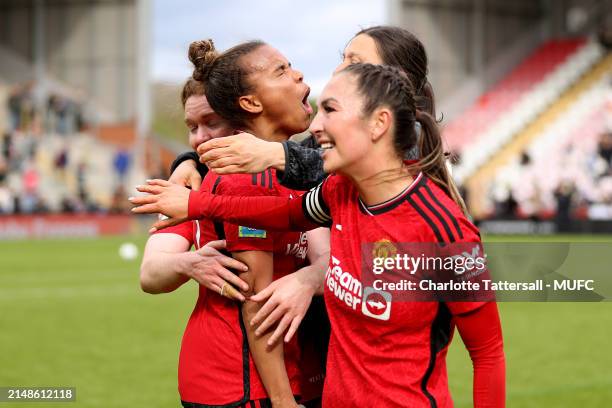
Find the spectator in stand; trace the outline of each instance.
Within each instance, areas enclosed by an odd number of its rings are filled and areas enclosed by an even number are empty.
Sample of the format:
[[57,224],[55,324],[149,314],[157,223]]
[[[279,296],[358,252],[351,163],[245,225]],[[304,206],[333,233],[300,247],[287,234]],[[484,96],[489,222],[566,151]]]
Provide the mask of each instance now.
[[[131,160],[129,152],[123,149],[119,149],[116,153],[113,160],[113,167],[115,172],[116,180],[116,186],[124,187],[125,181],[130,165]],[[121,199],[124,200],[124,198]]]
[[11,132],[21,128],[21,96],[21,87],[17,86],[11,90],[10,95],[8,99],[9,122],[9,131]]
[[601,135],[598,145],[598,152],[597,150],[598,157],[602,159],[605,163],[606,169],[605,174],[609,174],[612,167],[612,131],[609,131]]
[[13,147],[13,136],[12,132],[5,132],[3,136],[2,143],[2,156],[5,160],[7,163],[11,159]]
[[569,232],[572,216],[573,205],[576,193],[575,185],[569,181],[563,181],[557,188],[554,193],[557,205],[556,206],[556,214],[555,219],[558,232]]
[[2,181],[0,181],[0,215],[5,214],[10,214],[14,213],[15,207],[14,197],[8,186]]

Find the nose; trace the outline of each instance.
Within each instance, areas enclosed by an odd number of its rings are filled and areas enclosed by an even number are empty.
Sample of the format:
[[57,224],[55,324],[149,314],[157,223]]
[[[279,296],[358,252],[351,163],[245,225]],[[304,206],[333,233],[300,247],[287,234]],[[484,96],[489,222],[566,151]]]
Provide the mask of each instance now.
[[294,80],[295,78],[296,82],[303,82],[304,75],[303,74],[301,71],[294,69],[293,72]]
[[210,132],[209,132],[202,126],[198,126],[198,128],[196,134],[196,144],[198,145],[207,141],[211,139],[211,137]]
[[323,124],[323,118],[321,113],[321,109],[319,109],[317,113],[313,119],[308,129],[310,133],[312,133],[315,137],[317,141],[319,144],[319,140],[322,136],[323,130],[324,129]]

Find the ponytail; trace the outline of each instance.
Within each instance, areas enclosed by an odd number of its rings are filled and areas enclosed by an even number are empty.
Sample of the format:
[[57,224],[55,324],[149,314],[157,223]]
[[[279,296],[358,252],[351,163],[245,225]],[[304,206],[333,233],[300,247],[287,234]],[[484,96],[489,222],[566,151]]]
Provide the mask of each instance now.
[[414,166],[427,175],[430,179],[450,196],[460,208],[465,215],[469,215],[464,201],[455,183],[450,174],[445,157],[441,135],[435,120],[430,114],[417,109],[416,112],[416,119],[420,124],[421,131],[418,139],[420,155],[420,160]]

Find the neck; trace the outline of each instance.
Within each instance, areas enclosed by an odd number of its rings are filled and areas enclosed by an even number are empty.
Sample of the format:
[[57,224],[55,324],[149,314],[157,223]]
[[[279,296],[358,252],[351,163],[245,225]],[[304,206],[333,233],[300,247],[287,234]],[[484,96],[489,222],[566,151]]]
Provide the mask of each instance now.
[[365,204],[370,206],[378,204],[388,200],[398,195],[412,183],[415,178],[409,172],[401,159],[388,160],[372,157],[371,158],[362,160],[346,173],[351,174],[349,177],[357,187],[361,199]]
[[266,120],[263,118],[258,118],[247,124],[247,128],[245,130],[263,140],[274,142],[280,142],[288,140],[291,135],[285,131],[279,128],[270,121]]

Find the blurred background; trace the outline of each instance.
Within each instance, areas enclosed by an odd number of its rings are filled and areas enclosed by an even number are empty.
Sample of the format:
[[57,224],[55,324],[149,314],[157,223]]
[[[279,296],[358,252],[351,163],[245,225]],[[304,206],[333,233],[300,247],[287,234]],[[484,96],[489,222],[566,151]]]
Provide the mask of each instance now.
[[[0,0],[0,368],[0,386],[77,386],[77,405],[96,407],[177,406],[176,366],[180,337],[197,293],[193,284],[163,297],[141,294],[138,282],[138,266],[150,219],[130,217],[127,197],[134,193],[133,186],[150,177],[167,177],[170,161],[188,148],[179,95],[182,84],[191,72],[186,53],[190,41],[212,37],[220,50],[257,37],[278,48],[304,75],[315,99],[339,62],[342,49],[359,29],[378,24],[398,25],[411,31],[424,42],[430,59],[430,77],[447,149],[453,156],[453,172],[486,241],[595,241],[612,242],[612,0],[314,0],[299,4],[286,0],[252,2],[237,0],[220,2],[188,0]],[[511,304],[501,304],[508,364],[508,407],[612,407],[612,358],[607,350],[612,318],[610,304]],[[449,375],[457,407],[471,406],[471,365],[462,347],[453,347],[449,362]]]

